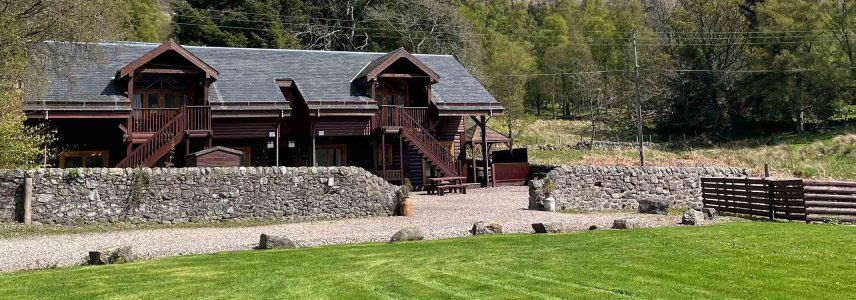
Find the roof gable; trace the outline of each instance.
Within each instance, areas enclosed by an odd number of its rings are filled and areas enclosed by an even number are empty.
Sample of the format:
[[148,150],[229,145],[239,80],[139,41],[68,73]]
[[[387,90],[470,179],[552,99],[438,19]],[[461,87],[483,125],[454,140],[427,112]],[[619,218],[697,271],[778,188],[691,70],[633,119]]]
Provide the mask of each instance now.
[[180,45],[171,40],[169,40],[128,64],[119,70],[118,78],[122,78],[131,75],[136,70],[160,56],[170,51],[173,51],[204,72],[208,76],[214,79],[218,79],[219,75],[218,71],[197,57]]
[[376,79],[382,72],[401,59],[404,59],[410,62],[429,77],[432,83],[435,83],[439,81],[439,75],[417,58],[402,48],[400,48],[377,58],[373,60],[367,65],[363,69],[355,78],[364,78],[367,82]]

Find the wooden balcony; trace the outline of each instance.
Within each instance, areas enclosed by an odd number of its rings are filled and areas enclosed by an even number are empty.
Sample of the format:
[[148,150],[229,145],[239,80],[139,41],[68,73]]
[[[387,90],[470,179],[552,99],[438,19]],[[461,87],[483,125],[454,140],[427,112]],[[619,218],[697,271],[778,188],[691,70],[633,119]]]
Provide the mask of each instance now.
[[153,134],[171,122],[175,117],[181,117],[182,127],[187,135],[193,137],[205,137],[210,136],[212,132],[211,115],[211,110],[210,106],[186,106],[177,108],[141,108],[133,109],[131,113],[131,121],[128,125],[127,132],[127,137],[134,141],[134,143],[141,143],[151,138]]
[[[425,124],[427,113],[427,107],[405,107],[397,105],[382,105],[374,128],[382,128],[388,131],[396,132],[402,128],[413,124],[417,124],[421,127]],[[403,113],[404,113],[412,119],[405,121]]]

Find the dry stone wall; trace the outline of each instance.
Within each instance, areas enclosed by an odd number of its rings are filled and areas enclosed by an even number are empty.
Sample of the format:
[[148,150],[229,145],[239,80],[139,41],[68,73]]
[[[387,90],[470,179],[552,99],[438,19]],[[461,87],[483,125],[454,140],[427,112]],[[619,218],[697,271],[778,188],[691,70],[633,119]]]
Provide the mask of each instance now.
[[685,167],[605,167],[583,166],[557,166],[542,179],[530,180],[529,209],[540,209],[545,196],[543,189],[544,180],[550,178],[554,184],[552,195],[555,199],[557,210],[578,210],[591,211],[621,209],[638,209],[638,200],[650,198],[665,199],[669,201],[672,207],[685,208],[700,208],[702,203],[700,181],[701,177],[744,177],[748,174],[745,169],[733,168]]
[[14,222],[21,203],[23,178],[28,174],[33,177],[33,198],[32,207],[33,221],[44,224],[141,223],[175,223],[207,221],[258,219],[311,220],[394,215],[398,202],[397,187],[361,168],[347,167],[290,168],[286,167],[237,167],[231,168],[76,169],[49,169],[33,171],[0,170],[0,222]]

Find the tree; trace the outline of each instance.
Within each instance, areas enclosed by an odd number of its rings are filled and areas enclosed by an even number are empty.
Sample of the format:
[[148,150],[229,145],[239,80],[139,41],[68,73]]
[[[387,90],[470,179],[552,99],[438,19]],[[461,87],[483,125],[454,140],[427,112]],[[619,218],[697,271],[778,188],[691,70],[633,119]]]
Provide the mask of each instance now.
[[487,71],[493,76],[486,88],[495,96],[505,109],[503,117],[505,128],[513,149],[514,138],[521,132],[520,123],[525,113],[523,103],[523,97],[525,93],[525,87],[527,76],[535,67],[535,61],[531,54],[532,47],[528,42],[513,41],[501,34],[492,34],[486,43],[488,60]]
[[132,41],[153,42],[162,42],[169,33],[169,16],[164,12],[159,0],[132,0],[127,2],[127,28],[129,28],[129,35],[128,39]]
[[[115,16],[121,16],[124,11],[124,5],[119,0],[1,0],[2,12],[0,16],[0,38],[0,168],[24,168],[36,166],[49,152],[48,145],[54,138],[43,126],[25,124],[26,118],[22,110],[22,99],[31,93],[38,93],[41,66],[53,65],[64,60],[51,50],[50,46],[43,43],[47,40],[84,42],[107,38],[115,38],[124,35],[123,20]],[[45,71],[60,71],[58,68]],[[22,85],[28,90],[22,91]]]
[[279,14],[281,10],[278,2],[271,0],[249,0],[247,1],[228,1],[223,3],[206,1],[176,1],[173,6],[175,10],[173,36],[182,44],[238,47],[271,48],[284,48],[295,45],[289,44],[290,38],[286,36],[282,20]]
[[737,79],[735,71],[745,67],[746,35],[749,24],[741,12],[740,5],[744,0],[679,0],[671,16],[670,23],[671,30],[679,33],[674,36],[675,45],[666,49],[676,61],[681,69],[706,70],[702,72],[691,72],[680,74],[679,81],[674,83],[682,92],[682,98],[672,103],[671,117],[660,124],[668,127],[701,130],[707,130],[726,127],[733,122],[733,118],[742,116],[736,110],[740,109],[741,99],[736,95],[735,84]]
[[[798,132],[803,132],[807,118],[828,119],[840,106],[839,97],[841,89],[846,83],[840,80],[846,72],[831,70],[834,66],[832,58],[840,55],[836,55],[835,43],[820,39],[816,34],[779,33],[785,31],[811,33],[823,31],[832,20],[831,10],[816,4],[815,1],[796,0],[779,2],[765,2],[755,7],[759,31],[765,34],[767,43],[755,47],[752,58],[752,65],[758,68],[769,68],[779,72],[759,74],[748,78],[761,89],[745,89],[757,93],[749,93],[759,100],[756,105],[759,118],[790,122]],[[814,69],[830,69],[822,72],[803,71]],[[840,58],[844,65],[849,65],[846,59]]]

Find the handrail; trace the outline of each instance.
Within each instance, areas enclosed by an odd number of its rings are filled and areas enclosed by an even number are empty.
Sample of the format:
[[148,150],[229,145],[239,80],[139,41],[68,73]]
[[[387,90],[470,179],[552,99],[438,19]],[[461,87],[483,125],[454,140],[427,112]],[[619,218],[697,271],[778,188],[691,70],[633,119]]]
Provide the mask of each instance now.
[[401,107],[404,113],[405,113],[411,117],[416,121],[416,124],[423,126],[424,123],[425,125],[425,120],[427,115],[427,111],[428,111],[427,107]]
[[406,113],[415,120],[415,124],[417,124],[421,127],[423,125],[427,115],[427,107],[405,107],[401,105],[380,105],[380,120],[378,125],[382,127],[400,127],[408,125],[402,122],[401,114]]
[[178,108],[136,108],[132,110],[132,121],[129,125],[129,132],[133,133],[136,132],[156,132],[179,113],[180,109]]
[[415,145],[427,153],[423,153],[448,175],[457,175],[457,164],[446,147],[441,144],[424,128],[411,116],[405,111],[401,116],[401,122],[403,126],[402,133],[410,139]]
[[182,108],[184,112],[185,118],[185,126],[186,130],[191,131],[206,131],[211,130],[211,106],[186,106]]
[[399,106],[395,105],[381,105],[380,115],[380,125],[383,127],[390,127],[388,126],[397,127],[402,126],[400,121],[401,121]]
[[152,159],[158,159],[168,150],[167,146],[175,143],[175,138],[183,136],[185,123],[183,119],[185,109],[181,109],[178,114],[174,117],[156,132],[146,141],[126,155],[124,159],[117,164],[117,167],[122,168],[141,166],[153,166],[156,161]]

